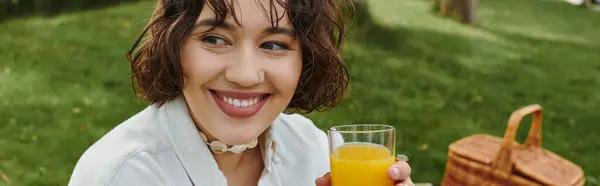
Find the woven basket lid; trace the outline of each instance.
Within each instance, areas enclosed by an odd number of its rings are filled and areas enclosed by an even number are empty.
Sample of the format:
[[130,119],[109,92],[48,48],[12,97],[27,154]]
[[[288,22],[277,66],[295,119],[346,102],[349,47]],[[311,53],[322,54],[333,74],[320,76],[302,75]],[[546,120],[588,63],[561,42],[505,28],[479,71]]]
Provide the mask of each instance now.
[[464,138],[450,145],[450,150],[456,154],[483,164],[489,165],[491,166],[492,162],[497,154],[501,146],[501,139],[496,137],[485,135],[474,135],[470,137]]
[[523,146],[516,146],[514,151],[513,160],[517,171],[529,176],[544,184],[551,185],[557,185],[561,186],[574,185],[584,177],[582,169],[578,166],[567,160],[549,151],[539,148],[530,148]]
[[[583,172],[581,168],[574,164],[549,151],[538,148],[532,148],[526,147],[515,142],[513,146],[513,150],[511,156],[514,163],[513,175],[518,172],[526,179],[547,185],[568,186],[575,185],[583,179]],[[467,159],[490,166],[495,159],[501,147],[502,139],[494,136],[484,135],[473,135],[462,139],[450,145],[450,151]]]

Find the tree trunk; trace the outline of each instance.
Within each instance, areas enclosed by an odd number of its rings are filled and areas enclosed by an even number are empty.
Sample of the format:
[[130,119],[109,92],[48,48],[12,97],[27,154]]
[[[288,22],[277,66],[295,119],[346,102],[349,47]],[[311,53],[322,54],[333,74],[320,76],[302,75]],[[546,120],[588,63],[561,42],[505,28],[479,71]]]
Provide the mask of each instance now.
[[438,0],[441,15],[444,16],[456,17],[462,22],[466,24],[475,24],[475,13],[477,2],[477,0]]

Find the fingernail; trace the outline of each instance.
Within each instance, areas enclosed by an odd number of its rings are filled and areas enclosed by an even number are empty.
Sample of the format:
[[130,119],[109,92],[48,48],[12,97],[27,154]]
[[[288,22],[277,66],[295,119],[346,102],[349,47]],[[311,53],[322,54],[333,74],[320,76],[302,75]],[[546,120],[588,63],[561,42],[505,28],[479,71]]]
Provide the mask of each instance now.
[[395,180],[401,179],[398,177],[402,176],[400,174],[400,169],[398,168],[392,168],[391,171],[391,177]]
[[408,161],[409,160],[408,156],[407,156],[403,154],[399,154],[398,156],[397,154],[397,158],[402,161]]

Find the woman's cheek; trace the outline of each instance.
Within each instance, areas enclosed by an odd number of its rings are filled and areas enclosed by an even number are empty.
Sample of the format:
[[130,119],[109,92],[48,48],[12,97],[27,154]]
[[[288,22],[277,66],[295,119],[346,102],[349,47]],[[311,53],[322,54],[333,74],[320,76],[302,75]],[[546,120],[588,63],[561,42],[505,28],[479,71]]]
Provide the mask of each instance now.
[[297,86],[302,69],[301,58],[297,57],[298,58],[286,58],[285,60],[279,59],[281,60],[274,61],[266,67],[267,74],[271,76],[267,78],[274,84],[276,89],[287,96],[291,97],[293,94]]
[[224,69],[227,63],[225,62],[230,59],[228,59],[227,55],[217,54],[200,46],[197,44],[191,44],[184,47],[181,57],[182,66],[184,70],[187,77],[186,79],[192,83],[197,85],[201,85],[206,83],[217,77]]

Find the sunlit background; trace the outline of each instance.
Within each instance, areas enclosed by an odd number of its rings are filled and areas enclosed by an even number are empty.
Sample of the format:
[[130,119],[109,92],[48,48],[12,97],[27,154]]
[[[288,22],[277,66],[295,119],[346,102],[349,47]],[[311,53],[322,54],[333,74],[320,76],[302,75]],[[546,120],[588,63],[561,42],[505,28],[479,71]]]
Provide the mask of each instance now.
[[[596,0],[479,0],[472,8],[470,17],[462,17],[460,12],[449,12],[449,16],[442,16],[435,0],[363,0],[355,11],[343,54],[351,65],[351,85],[349,94],[339,107],[330,112],[307,115],[322,129],[335,125],[353,123],[381,123],[395,125],[399,131],[397,152],[408,155],[413,169],[413,181],[438,184],[443,177],[449,144],[463,137],[480,133],[502,136],[511,112],[523,106],[536,103],[544,106],[543,146],[584,168],[587,185],[600,185],[600,93],[600,13]],[[118,124],[148,105],[134,98],[129,77],[129,65],[124,56],[148,20],[155,1],[79,0],[0,0],[0,184],[13,186],[66,185],[75,164],[84,150]],[[522,123],[518,140],[523,141],[528,129],[529,119]]]

